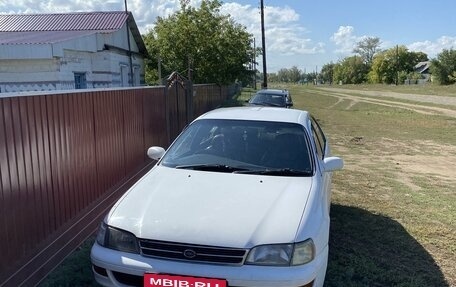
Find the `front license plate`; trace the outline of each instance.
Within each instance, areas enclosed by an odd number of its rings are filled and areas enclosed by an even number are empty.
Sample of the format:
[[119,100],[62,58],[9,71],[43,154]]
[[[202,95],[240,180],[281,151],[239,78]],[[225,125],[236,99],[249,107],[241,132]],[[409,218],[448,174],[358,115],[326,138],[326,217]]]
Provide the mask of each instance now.
[[152,274],[144,274],[144,287],[227,287],[226,280],[207,278],[198,277],[178,276],[174,275]]

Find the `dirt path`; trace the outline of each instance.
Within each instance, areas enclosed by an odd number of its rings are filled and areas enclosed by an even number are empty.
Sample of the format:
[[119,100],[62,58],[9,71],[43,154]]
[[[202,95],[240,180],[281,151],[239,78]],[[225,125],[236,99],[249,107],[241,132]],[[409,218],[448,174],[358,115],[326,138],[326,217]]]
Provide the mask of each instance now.
[[[393,152],[396,150],[402,150],[404,143],[385,138],[380,145],[383,147],[387,146],[391,147],[391,154],[377,154],[375,160],[379,162],[392,162],[397,169],[398,177],[407,185],[413,189],[419,188],[412,183],[412,177],[418,175],[432,175],[436,176],[442,180],[456,182],[456,145],[444,145],[431,142],[415,142],[413,146],[417,148],[410,154],[400,154]],[[360,102],[405,109],[411,110],[423,114],[438,115],[442,115],[456,118],[456,97],[425,95],[402,94],[393,92],[367,91],[351,90],[336,88],[319,88],[315,92],[323,95],[337,97],[338,101],[328,108],[338,105],[343,101],[350,101],[346,107],[347,111]],[[355,155],[351,155],[346,159],[350,160],[352,156],[354,161],[359,163],[363,161],[363,157]],[[428,106],[427,103],[432,103],[447,106],[449,108]],[[418,102],[416,104],[412,103],[403,102],[403,100]],[[369,161],[373,159],[371,154]],[[410,151],[410,147],[406,148]]]
[[[424,114],[443,115],[456,118],[456,97],[443,96],[425,95],[404,94],[392,92],[368,91],[350,90],[338,88],[319,88],[320,91],[315,91],[325,95],[337,97],[340,100],[336,104],[343,100],[350,100],[351,104],[346,108],[349,109],[358,102],[362,102],[406,109],[415,111],[416,112]],[[426,106],[425,103],[430,103],[448,106],[448,108]],[[399,100],[415,101],[417,104],[403,102]],[[363,96],[377,97],[375,98],[367,98]],[[395,98],[400,101],[390,100]]]
[[[343,157],[345,164],[344,168],[347,172],[344,177],[351,183],[334,190],[340,201],[347,198],[350,204],[365,206],[380,213],[387,214],[399,222],[427,251],[442,271],[450,286],[456,286],[455,259],[455,234],[456,164],[456,143],[444,143],[432,140],[412,139],[403,141],[387,134],[380,137],[363,137],[362,132],[350,134],[336,133],[333,143],[334,150]],[[353,110],[359,102],[409,110],[424,114],[447,117],[452,124],[456,114],[456,97],[402,94],[391,92],[365,91],[319,87],[311,92],[338,99],[327,108]],[[412,210],[402,213],[402,209]],[[361,179],[359,175],[366,176]]]

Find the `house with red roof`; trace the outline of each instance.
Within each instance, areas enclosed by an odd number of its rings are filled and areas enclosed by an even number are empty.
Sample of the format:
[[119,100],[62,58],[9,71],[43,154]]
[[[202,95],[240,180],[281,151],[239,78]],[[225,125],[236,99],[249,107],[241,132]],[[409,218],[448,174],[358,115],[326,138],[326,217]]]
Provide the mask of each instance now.
[[144,85],[145,65],[144,61],[148,54],[144,43],[133,16],[130,12],[117,11],[113,12],[86,12],[55,14],[22,14],[0,15],[0,93],[28,91],[40,91],[105,88],[116,87],[127,87]]

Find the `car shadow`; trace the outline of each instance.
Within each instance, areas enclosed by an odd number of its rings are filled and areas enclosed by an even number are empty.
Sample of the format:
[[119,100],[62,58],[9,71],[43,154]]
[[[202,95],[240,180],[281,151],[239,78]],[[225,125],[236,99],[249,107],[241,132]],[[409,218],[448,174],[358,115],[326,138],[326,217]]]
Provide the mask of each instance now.
[[442,272],[430,254],[397,221],[382,215],[378,215],[359,208],[333,204],[331,208],[331,222],[329,246],[329,256],[328,267],[324,286],[414,286],[437,286],[444,287],[449,285],[446,281]]

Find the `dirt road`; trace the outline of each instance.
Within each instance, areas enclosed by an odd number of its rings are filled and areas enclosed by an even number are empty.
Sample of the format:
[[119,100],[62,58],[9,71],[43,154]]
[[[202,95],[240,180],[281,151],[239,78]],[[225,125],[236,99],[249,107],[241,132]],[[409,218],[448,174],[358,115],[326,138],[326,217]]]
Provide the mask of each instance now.
[[[353,90],[338,88],[319,88],[322,94],[333,96],[338,98],[340,101],[345,100],[351,100],[352,104],[347,109],[349,108],[358,102],[362,102],[412,110],[416,112],[426,114],[443,115],[456,118],[456,97],[443,96],[427,95],[406,94],[384,91],[367,91]],[[425,104],[433,104],[441,106],[447,106],[448,108],[444,107],[430,106]],[[404,102],[404,100],[407,101],[416,102],[416,104]],[[398,101],[393,100],[398,98]]]
[[[418,175],[432,175],[436,176],[442,180],[451,181],[456,183],[456,145],[444,145],[429,141],[416,141],[413,146],[415,150],[407,155],[401,154],[397,154],[393,151],[405,144],[392,139],[384,138],[379,144],[384,147],[391,147],[386,149],[393,152],[385,154],[370,155],[369,161],[375,160],[381,162],[387,161],[396,163],[397,171],[401,173],[398,176],[404,184],[415,190],[420,188],[413,184],[412,177]],[[314,91],[323,95],[337,97],[338,101],[330,107],[335,106],[342,101],[351,101],[345,109],[350,110],[355,104],[360,102],[412,110],[419,113],[434,115],[441,115],[456,118],[456,97],[428,95],[420,95],[406,94],[384,91],[366,91],[337,88],[322,88]],[[353,162],[363,163],[363,157],[354,156]],[[352,166],[364,168],[362,164]],[[440,106],[430,106],[430,103]]]
[[[455,250],[456,231],[455,227],[456,211],[456,142],[444,141],[430,137],[411,136],[401,139],[392,134],[385,133],[366,136],[362,133],[368,128],[376,125],[360,124],[360,129],[353,128],[334,133],[332,140],[335,153],[342,156],[345,162],[344,170],[336,175],[339,185],[335,185],[333,198],[348,205],[361,206],[392,218],[404,227],[407,232],[423,246],[442,271],[449,285],[437,283],[431,286],[456,286]],[[368,103],[369,107],[359,107],[362,113],[372,105],[377,105],[409,110],[431,116],[415,118],[426,120],[436,120],[435,129],[437,135],[440,131],[438,127],[439,123],[448,125],[441,131],[452,135],[456,130],[456,97],[446,96],[402,94],[393,92],[353,90],[337,87],[317,87],[311,91],[323,96],[335,97],[336,101],[329,101],[328,111],[356,110],[358,103]],[[410,281],[402,284],[418,286],[426,285]],[[426,123],[420,123],[427,129]],[[397,121],[404,118],[398,116]],[[454,131],[447,127],[454,127]],[[398,130],[403,127],[398,125]],[[391,113],[393,117],[397,113]]]

